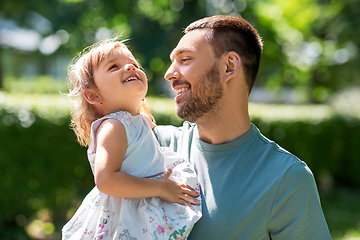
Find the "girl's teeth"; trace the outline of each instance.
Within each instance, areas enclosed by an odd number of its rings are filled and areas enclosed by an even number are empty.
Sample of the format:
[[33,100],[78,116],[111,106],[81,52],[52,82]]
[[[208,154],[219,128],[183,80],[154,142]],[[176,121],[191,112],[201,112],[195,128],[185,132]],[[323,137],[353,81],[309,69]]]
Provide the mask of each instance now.
[[133,80],[137,80],[137,78],[133,77],[130,78],[125,81],[127,82]]

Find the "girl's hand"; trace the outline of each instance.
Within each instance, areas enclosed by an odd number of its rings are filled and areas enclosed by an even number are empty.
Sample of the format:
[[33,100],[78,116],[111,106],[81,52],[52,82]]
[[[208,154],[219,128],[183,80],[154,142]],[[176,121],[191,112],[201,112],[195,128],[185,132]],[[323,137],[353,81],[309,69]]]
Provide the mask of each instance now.
[[198,205],[199,203],[195,198],[201,195],[188,185],[176,182],[170,179],[170,178],[172,174],[172,169],[169,169],[161,180],[160,180],[162,184],[162,190],[161,190],[159,198],[166,201],[174,203],[176,203],[187,206],[190,206],[190,204]]

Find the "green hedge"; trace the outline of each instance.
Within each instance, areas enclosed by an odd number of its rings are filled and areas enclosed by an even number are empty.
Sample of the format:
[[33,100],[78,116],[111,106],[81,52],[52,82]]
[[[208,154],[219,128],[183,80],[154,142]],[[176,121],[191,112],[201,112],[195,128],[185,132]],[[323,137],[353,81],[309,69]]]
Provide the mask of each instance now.
[[252,104],[250,108],[252,117],[252,122],[258,126],[264,135],[278,143],[282,147],[291,152],[307,163],[313,172],[316,178],[320,188],[329,188],[334,183],[345,184],[349,186],[360,186],[360,114],[356,108],[352,113],[341,114],[330,106],[313,105],[305,106],[288,106],[270,105]]
[[[91,170],[86,157],[86,149],[78,145],[74,134],[69,127],[69,107],[67,97],[60,95],[34,95],[8,94],[0,91],[0,157],[1,171],[0,178],[2,194],[0,196],[0,239],[27,239],[28,235],[38,239],[59,239],[61,227],[74,212],[81,201],[94,185]],[[360,171],[360,119],[357,114],[349,115],[338,114],[334,109],[328,106],[287,106],[251,104],[250,109],[252,120],[268,138],[272,139],[307,163],[312,170],[321,188],[326,189],[334,182],[360,186],[360,179],[358,175]],[[149,102],[158,124],[166,124],[181,125],[181,120],[173,114],[173,99],[150,98]]]

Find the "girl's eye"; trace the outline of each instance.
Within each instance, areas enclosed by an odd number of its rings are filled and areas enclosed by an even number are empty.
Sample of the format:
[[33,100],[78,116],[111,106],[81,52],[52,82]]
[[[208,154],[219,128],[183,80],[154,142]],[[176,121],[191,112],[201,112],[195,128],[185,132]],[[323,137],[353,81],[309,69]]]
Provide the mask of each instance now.
[[108,71],[118,68],[117,64],[114,64],[110,66],[108,70]]
[[140,68],[140,66],[138,64],[134,63],[133,62],[133,66],[136,68]]

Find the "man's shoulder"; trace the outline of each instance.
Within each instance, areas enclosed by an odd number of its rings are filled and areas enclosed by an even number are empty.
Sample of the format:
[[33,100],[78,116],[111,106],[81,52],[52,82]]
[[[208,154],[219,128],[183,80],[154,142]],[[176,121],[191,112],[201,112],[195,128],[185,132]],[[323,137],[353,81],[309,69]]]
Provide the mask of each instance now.
[[193,134],[196,124],[185,121],[182,126],[178,127],[170,125],[166,125],[156,126],[154,130],[155,135],[161,146],[169,146],[172,144],[177,144],[178,141],[181,141],[181,139],[187,139]]
[[299,159],[297,156],[285,149],[274,141],[265,137],[258,129],[257,134],[258,146],[261,148],[263,148],[261,152],[262,152],[273,155],[279,158],[285,158],[295,162],[299,161]]
[[182,126],[176,127],[178,126],[168,125],[164,125],[156,126],[154,129],[154,131],[157,137],[160,138],[164,138],[168,137],[172,135],[178,136],[182,134],[193,130],[196,125],[196,124],[185,121]]
[[294,154],[285,149],[275,142],[269,139],[262,134],[257,129],[256,143],[251,153],[254,158],[258,159],[258,161],[263,161],[263,164],[267,166],[268,168],[272,168],[275,173],[283,172],[284,173],[291,169],[304,169],[299,171],[309,170],[306,163],[300,159]]

